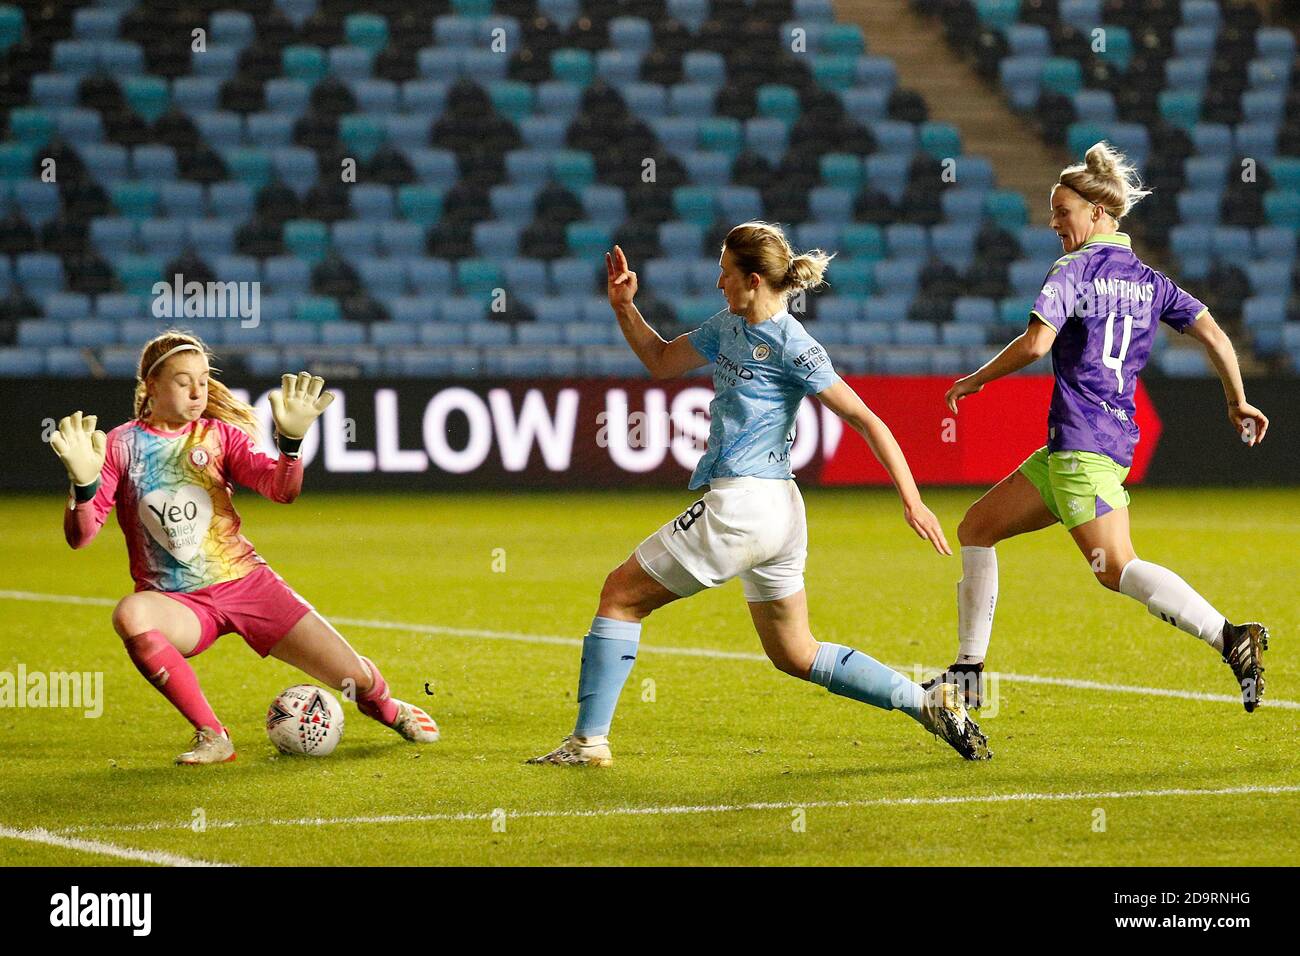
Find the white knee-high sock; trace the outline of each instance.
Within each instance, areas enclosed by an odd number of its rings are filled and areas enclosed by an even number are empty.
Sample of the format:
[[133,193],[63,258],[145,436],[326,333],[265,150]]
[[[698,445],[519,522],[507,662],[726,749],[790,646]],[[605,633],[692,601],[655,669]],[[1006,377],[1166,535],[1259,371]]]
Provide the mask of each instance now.
[[1188,633],[1199,638],[1222,652],[1222,632],[1226,618],[1175,573],[1164,567],[1139,559],[1134,559],[1125,565],[1120,577],[1119,590],[1145,605],[1150,613]]
[[963,577],[958,583],[958,632],[959,642],[958,663],[980,663],[984,661],[991,636],[991,632],[998,591],[998,573],[995,549],[991,547],[961,546]]

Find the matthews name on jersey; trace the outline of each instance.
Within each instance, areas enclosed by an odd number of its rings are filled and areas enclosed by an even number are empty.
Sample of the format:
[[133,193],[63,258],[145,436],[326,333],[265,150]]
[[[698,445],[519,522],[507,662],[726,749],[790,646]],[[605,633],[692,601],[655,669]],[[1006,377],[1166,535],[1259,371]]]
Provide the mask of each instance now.
[[1134,420],[1136,379],[1149,358],[1160,320],[1181,333],[1207,308],[1161,273],[1142,263],[1133,252],[1128,235],[1117,233],[1093,238],[1074,252],[1061,257],[1051,269],[1030,313],[1058,332],[1051,351],[1055,382],[1049,413],[1049,451],[1075,450],[1101,453],[1128,467],[1140,432]]

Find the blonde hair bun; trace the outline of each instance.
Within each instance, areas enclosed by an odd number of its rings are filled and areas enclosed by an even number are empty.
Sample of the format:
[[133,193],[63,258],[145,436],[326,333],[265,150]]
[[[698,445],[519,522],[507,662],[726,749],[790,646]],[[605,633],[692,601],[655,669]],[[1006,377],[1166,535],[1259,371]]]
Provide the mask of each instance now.
[[1066,167],[1060,174],[1059,183],[1073,190],[1087,201],[1101,206],[1117,221],[1123,218],[1141,199],[1150,194],[1150,190],[1144,188],[1137,170],[1124,154],[1106,141],[1100,141],[1087,150],[1083,163]]
[[752,220],[733,227],[726,236],[722,248],[731,251],[739,269],[746,275],[755,273],[761,276],[773,290],[787,296],[805,289],[814,289],[824,284],[827,267],[834,255],[815,248],[796,255],[778,224]]

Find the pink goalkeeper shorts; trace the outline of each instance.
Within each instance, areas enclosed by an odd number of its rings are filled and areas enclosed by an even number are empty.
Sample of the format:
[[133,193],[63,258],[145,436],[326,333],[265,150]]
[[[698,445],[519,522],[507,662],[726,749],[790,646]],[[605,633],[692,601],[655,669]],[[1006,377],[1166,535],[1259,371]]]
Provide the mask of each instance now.
[[186,657],[194,657],[210,647],[220,635],[238,633],[252,649],[264,658],[298,621],[315,609],[287,585],[282,578],[267,566],[263,565],[245,577],[189,592],[159,592],[189,608],[198,617],[201,627],[200,641]]

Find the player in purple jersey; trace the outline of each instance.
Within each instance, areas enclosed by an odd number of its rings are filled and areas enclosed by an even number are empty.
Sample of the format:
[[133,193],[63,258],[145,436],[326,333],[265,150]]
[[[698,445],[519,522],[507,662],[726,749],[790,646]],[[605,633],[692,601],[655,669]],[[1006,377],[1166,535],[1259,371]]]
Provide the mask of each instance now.
[[1202,343],[1223,384],[1229,421],[1251,447],[1264,439],[1269,419],[1247,401],[1233,346],[1203,304],[1133,255],[1128,236],[1118,231],[1119,221],[1145,194],[1134,170],[1108,143],[1098,143],[1087,151],[1085,164],[1066,167],[1052,191],[1050,225],[1060,238],[1065,253],[1052,267],[1032,310],[1026,331],[979,370],[955,382],[945,397],[954,414],[959,400],[1051,353],[1056,381],[1049,410],[1047,444],[970,508],[958,528],[964,574],[958,586],[959,644],[957,661],[938,679],[964,686],[969,707],[981,704],[983,664],[990,638],[998,588],[995,544],[1004,539],[1062,522],[1103,585],[1138,600],[1159,618],[1201,639],[1221,653],[1238,680],[1246,712],[1254,710],[1264,691],[1262,653],[1267,647],[1267,631],[1260,623],[1233,624],[1173,571],[1136,557],[1130,537],[1127,493],[1123,486],[1138,437],[1134,399],[1135,380],[1147,361],[1160,321]]

